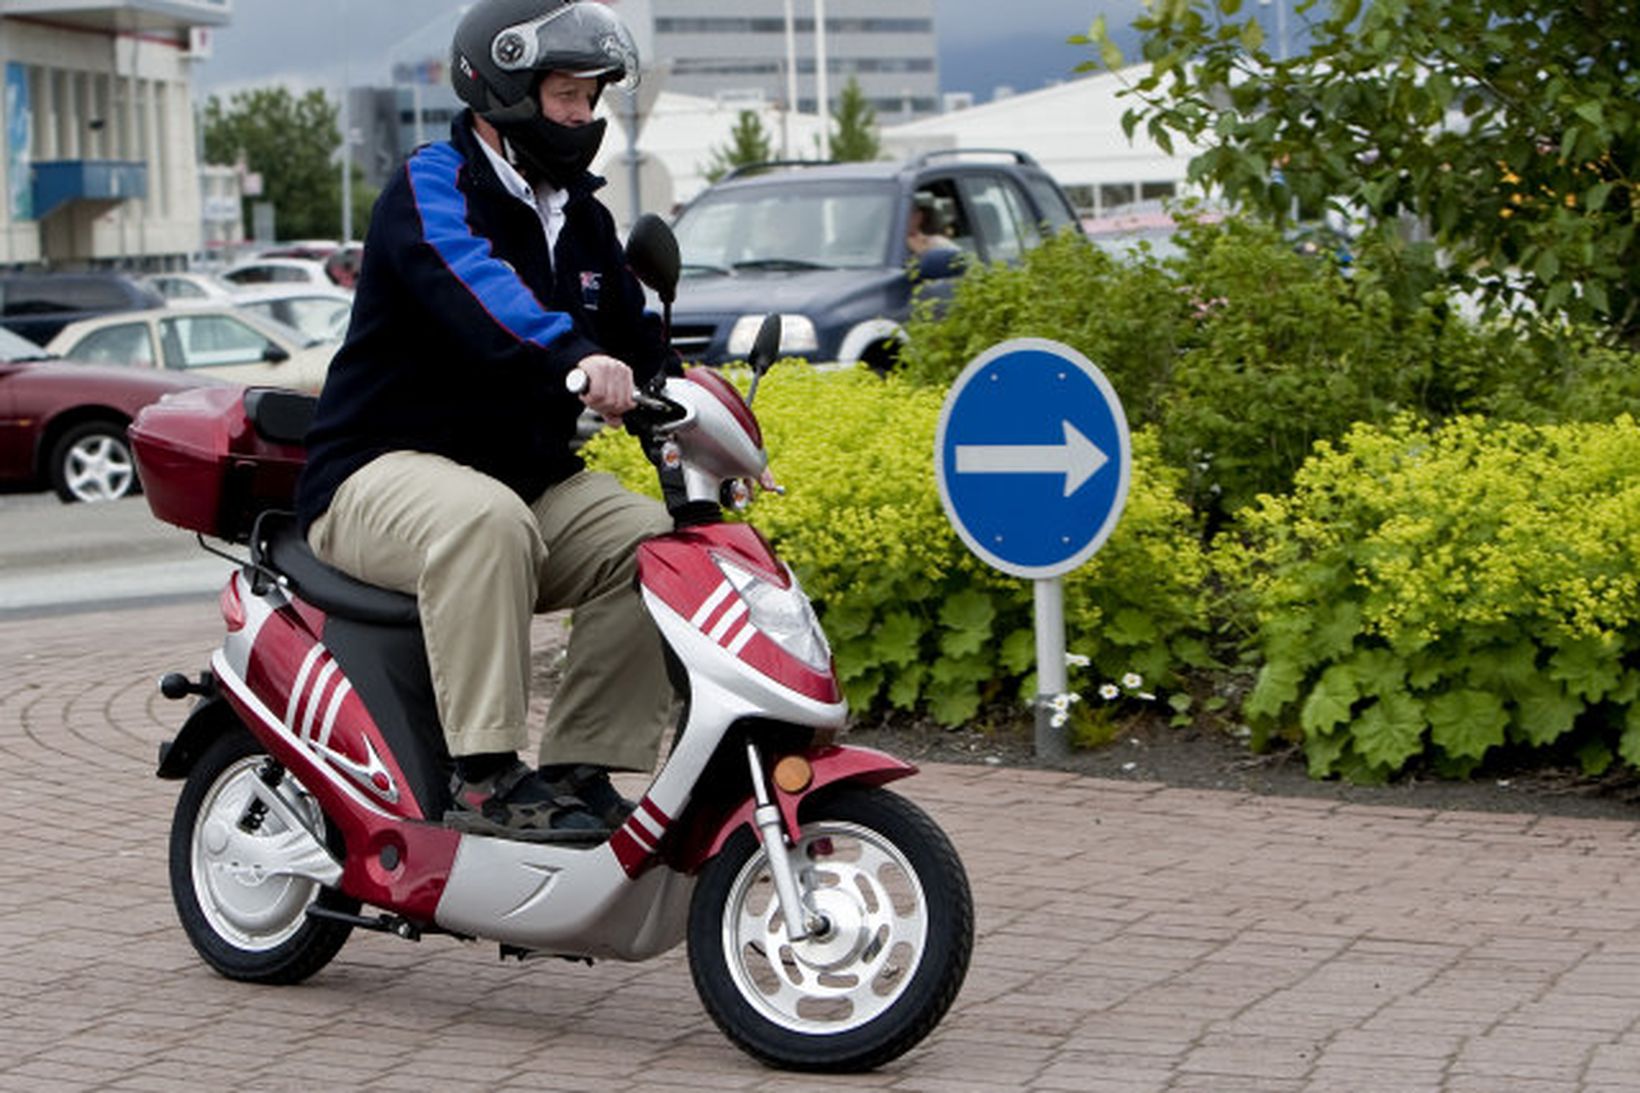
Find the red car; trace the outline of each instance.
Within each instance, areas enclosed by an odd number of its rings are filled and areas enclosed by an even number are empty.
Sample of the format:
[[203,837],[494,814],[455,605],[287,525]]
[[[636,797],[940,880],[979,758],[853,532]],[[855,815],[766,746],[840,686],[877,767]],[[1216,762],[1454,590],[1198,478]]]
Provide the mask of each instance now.
[[64,502],[113,500],[140,490],[126,430],[138,411],[166,394],[222,381],[145,369],[95,366],[57,359],[27,340],[0,328],[0,489],[53,489]]

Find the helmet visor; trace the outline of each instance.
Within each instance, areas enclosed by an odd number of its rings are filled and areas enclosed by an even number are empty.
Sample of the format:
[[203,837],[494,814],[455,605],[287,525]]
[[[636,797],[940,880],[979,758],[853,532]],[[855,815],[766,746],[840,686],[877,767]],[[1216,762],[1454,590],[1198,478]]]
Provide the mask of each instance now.
[[605,4],[571,1],[536,19],[510,26],[497,33],[492,42],[491,59],[502,71],[557,71],[579,77],[599,77],[627,91],[638,85],[639,56],[634,40],[620,19]]

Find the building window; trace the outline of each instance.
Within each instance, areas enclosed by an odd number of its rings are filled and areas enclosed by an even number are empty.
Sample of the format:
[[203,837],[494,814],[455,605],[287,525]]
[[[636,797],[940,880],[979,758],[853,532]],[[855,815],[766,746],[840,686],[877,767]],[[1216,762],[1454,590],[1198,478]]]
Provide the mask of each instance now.
[[1099,208],[1102,213],[1108,213],[1121,206],[1132,204],[1137,200],[1137,184],[1130,182],[1123,183],[1105,183],[1099,187]]

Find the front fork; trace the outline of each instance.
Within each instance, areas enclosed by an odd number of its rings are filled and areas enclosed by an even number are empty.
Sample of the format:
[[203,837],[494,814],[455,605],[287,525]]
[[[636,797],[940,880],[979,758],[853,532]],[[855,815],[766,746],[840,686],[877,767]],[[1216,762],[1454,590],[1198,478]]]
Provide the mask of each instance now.
[[792,832],[789,840],[781,810],[770,792],[761,756],[755,743],[748,741],[746,748],[755,801],[753,820],[763,846],[771,875],[779,900],[788,938],[793,942],[826,932],[827,921],[804,902],[799,882],[799,872],[793,854],[796,832]]

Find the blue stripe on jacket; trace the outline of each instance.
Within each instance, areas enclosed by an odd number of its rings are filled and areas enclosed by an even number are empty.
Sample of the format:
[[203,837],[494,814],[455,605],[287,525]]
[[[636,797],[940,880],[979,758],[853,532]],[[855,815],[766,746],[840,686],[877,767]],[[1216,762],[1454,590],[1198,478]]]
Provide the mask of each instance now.
[[569,315],[545,309],[508,263],[493,256],[490,241],[473,234],[466,218],[466,197],[456,185],[463,161],[459,153],[447,142],[423,146],[407,163],[414,206],[421,220],[423,236],[457,279],[501,326],[520,341],[532,343],[544,349],[574,327]]

